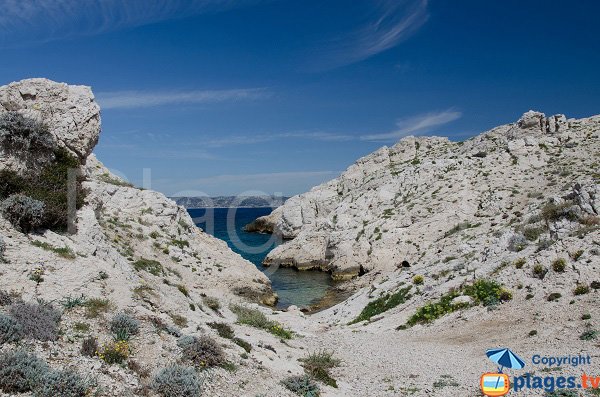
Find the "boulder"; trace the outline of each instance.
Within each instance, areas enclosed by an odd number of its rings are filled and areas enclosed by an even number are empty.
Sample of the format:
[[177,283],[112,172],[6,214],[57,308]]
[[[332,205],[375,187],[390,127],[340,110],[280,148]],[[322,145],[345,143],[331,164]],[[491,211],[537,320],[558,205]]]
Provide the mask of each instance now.
[[77,156],[83,163],[98,141],[100,130],[100,109],[90,88],[85,86],[70,85],[55,82],[41,78],[35,78],[16,82],[0,87],[0,114],[9,111],[16,111],[29,118],[40,121],[47,126],[49,131],[57,145],[68,150],[72,154]]

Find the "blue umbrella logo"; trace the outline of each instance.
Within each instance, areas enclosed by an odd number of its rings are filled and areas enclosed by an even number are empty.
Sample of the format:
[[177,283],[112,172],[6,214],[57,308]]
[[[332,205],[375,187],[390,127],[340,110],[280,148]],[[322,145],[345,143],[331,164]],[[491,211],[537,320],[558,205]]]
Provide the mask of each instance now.
[[[518,369],[522,369],[525,365],[524,361],[509,349],[507,348],[503,348],[499,349],[490,349],[485,352],[488,358],[500,366],[498,370],[500,374],[504,368]],[[499,376],[495,387],[497,387],[500,380]]]

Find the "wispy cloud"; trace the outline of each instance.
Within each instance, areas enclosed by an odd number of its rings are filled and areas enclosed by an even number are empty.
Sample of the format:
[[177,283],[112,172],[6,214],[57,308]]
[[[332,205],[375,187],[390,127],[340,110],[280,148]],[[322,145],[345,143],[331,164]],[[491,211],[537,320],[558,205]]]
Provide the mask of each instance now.
[[165,20],[203,13],[222,11],[261,2],[261,0],[102,0],[0,0],[0,46],[17,45],[34,42],[43,42],[76,35],[87,35],[96,34],[149,24]]
[[427,20],[429,16],[427,10],[428,0],[378,0],[374,2],[377,6],[375,15],[361,27],[350,33],[342,36],[331,42],[314,62],[313,68],[322,70],[331,69],[361,61],[396,46],[420,28]]
[[462,117],[462,113],[455,110],[450,109],[440,112],[432,112],[398,120],[396,124],[397,129],[389,133],[365,135],[361,136],[361,140],[374,141],[385,141],[396,140],[409,135],[418,135],[427,133],[438,127],[458,119]]
[[264,88],[250,88],[248,89],[206,90],[180,91],[164,91],[160,92],[138,91],[123,91],[103,92],[97,93],[97,99],[102,109],[120,109],[143,108],[159,106],[163,105],[189,103],[190,104],[197,104],[216,103],[230,101],[253,100],[266,98],[270,96],[270,92]]
[[349,141],[354,139],[352,135],[324,132],[301,132],[272,133],[270,134],[249,134],[245,136],[239,135],[227,136],[220,138],[206,139],[203,143],[204,145],[212,147],[219,147],[233,145],[238,145],[264,143],[273,141],[289,139],[308,140],[326,142],[340,142]]

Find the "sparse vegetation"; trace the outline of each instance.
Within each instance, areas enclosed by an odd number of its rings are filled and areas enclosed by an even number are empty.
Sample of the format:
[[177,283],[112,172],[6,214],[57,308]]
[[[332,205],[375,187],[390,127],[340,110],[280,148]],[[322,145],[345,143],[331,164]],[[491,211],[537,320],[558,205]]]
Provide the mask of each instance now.
[[583,295],[589,293],[590,289],[590,288],[588,285],[579,283],[574,289],[573,292],[574,295]]
[[523,235],[519,234],[515,234],[509,239],[508,246],[508,250],[514,252],[519,252],[526,248],[528,244],[528,241]]
[[31,244],[42,249],[53,252],[62,257],[68,259],[75,259],[77,256],[72,249],[66,246],[64,247],[55,247],[45,242],[35,240]]
[[98,352],[99,348],[99,346],[96,338],[92,337],[90,337],[83,340],[82,343],[81,347],[80,352],[83,356],[92,357],[96,356]]
[[203,296],[203,301],[206,306],[212,310],[217,312],[221,309],[221,305],[217,298],[212,297],[208,296]]
[[293,335],[291,331],[286,329],[279,323],[268,319],[260,310],[251,308],[246,306],[236,305],[231,305],[230,310],[237,315],[238,323],[248,325],[257,328],[265,330],[284,339],[291,339]]
[[333,356],[333,352],[322,350],[309,354],[307,357],[300,359],[307,374],[317,380],[321,381],[325,384],[337,388],[337,381],[331,377],[330,370],[340,365],[341,361]]
[[224,323],[219,323],[213,322],[211,323],[207,323],[208,326],[216,330],[219,336],[223,338],[229,339],[233,339],[235,335],[234,330],[228,324]]
[[533,268],[533,276],[540,279],[541,280],[543,280],[546,275],[548,271],[544,266],[540,264],[536,264]]
[[164,270],[162,265],[159,261],[143,258],[141,258],[132,264],[135,270],[140,271],[145,271],[155,276],[159,276],[164,274]]
[[526,259],[524,258],[518,258],[520,259],[516,259],[513,263],[516,269],[521,269],[526,263]]
[[96,318],[102,314],[108,312],[111,307],[111,303],[108,299],[96,298],[92,298],[85,301],[86,313],[86,318]]
[[411,290],[411,286],[403,288],[392,294],[387,294],[373,301],[369,302],[357,317],[349,323],[351,324],[369,320],[374,316],[381,314],[407,301],[410,297],[409,291]]

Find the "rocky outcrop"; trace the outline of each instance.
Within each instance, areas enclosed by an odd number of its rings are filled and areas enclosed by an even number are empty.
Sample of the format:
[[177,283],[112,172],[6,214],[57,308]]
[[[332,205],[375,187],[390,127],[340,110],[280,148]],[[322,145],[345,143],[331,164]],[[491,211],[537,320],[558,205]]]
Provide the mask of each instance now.
[[15,111],[33,119],[40,120],[47,126],[50,133],[59,146],[63,147],[82,160],[88,156],[98,141],[100,130],[100,109],[90,88],[85,86],[78,86],[55,82],[41,78],[23,80],[0,87],[0,112]]
[[[391,272],[405,259],[410,263],[418,262],[426,253],[441,250],[448,244],[447,238],[464,229],[476,229],[479,235],[485,235],[513,219],[514,213],[527,214],[534,208],[527,195],[541,197],[538,206],[553,196],[566,194],[560,187],[576,178],[582,185],[575,190],[582,207],[592,212],[597,210],[597,185],[591,153],[598,153],[600,117],[569,121],[562,115],[547,117],[541,112],[528,111],[515,123],[498,127],[465,142],[452,142],[444,138],[430,137],[408,137],[391,147],[385,147],[359,160],[338,178],[314,188],[309,192],[293,197],[269,215],[254,222],[294,240],[276,247],[265,259],[265,265],[276,264],[304,269],[315,268],[331,272],[334,277],[344,278],[375,270]],[[473,248],[477,242],[467,244]]]

